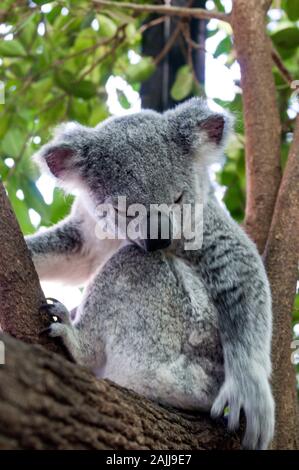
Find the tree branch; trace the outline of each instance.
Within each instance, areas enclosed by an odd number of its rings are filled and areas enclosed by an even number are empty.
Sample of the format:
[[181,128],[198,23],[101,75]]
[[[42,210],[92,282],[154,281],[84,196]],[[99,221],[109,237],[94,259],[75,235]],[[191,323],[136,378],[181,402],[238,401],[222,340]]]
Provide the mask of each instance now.
[[41,337],[39,332],[47,326],[46,319],[39,314],[39,309],[41,305],[45,300],[30,255],[14,214],[5,192],[3,185],[0,180],[0,291],[0,297],[1,301],[0,310],[0,325],[2,330],[14,336],[27,342],[44,344],[48,348],[58,352],[64,352],[62,348],[52,340],[45,337]]
[[265,12],[267,12],[271,6],[273,2],[273,0],[262,0],[261,3],[263,7]]
[[284,80],[285,80],[287,84],[291,86],[292,83],[294,79],[289,71],[285,66],[279,54],[273,45],[272,50],[272,57],[273,61],[281,75]]
[[98,380],[84,368],[73,364],[39,346],[31,346],[2,335],[5,344],[6,364],[0,367],[0,449],[111,449],[117,450],[166,449],[190,450],[195,449],[240,449],[240,433],[229,434],[221,423],[214,423],[206,413],[193,415],[164,408],[146,399],[104,380]]
[[277,430],[274,446],[279,449],[299,449],[299,425],[296,388],[295,372],[290,360],[292,335],[291,326],[291,316],[296,290],[298,271],[299,245],[299,117],[298,115],[293,141],[279,191],[265,252],[265,262],[272,290],[273,312],[274,325],[273,332],[273,375],[274,379],[273,388],[276,402]]
[[103,0],[92,0],[93,6],[103,6],[119,8],[123,8],[130,9],[136,12],[143,13],[152,13],[170,16],[177,16],[185,18],[195,18],[208,20],[213,19],[218,19],[226,22],[230,22],[230,15],[223,13],[215,11],[208,11],[204,9],[198,8],[187,8],[170,6],[158,5],[150,5],[146,4],[142,5],[133,3],[126,3],[124,2],[120,3],[115,1]]
[[235,0],[233,4],[232,19],[235,46],[241,69],[246,139],[246,163],[247,191],[246,214],[244,227],[252,239],[256,242],[258,249],[262,253],[266,243],[281,178],[280,160],[281,128],[279,113],[276,101],[276,92],[272,69],[273,64],[271,56],[272,46],[265,29],[265,11],[261,0]]
[[156,66],[161,62],[172,48],[181,32],[181,23],[179,22],[176,26],[175,30],[173,32],[164,46],[157,56],[154,58],[154,62]]

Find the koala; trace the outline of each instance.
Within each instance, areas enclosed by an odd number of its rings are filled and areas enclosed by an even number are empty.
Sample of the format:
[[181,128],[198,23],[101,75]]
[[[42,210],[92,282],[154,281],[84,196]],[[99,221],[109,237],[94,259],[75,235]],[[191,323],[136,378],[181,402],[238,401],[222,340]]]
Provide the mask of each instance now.
[[[66,191],[76,191],[77,195],[70,215],[55,226],[25,239],[41,280],[56,280],[85,285],[82,302],[72,314],[58,301],[50,299],[44,308],[49,315],[48,335],[60,338],[76,362],[91,369],[98,377],[106,378],[162,404],[186,410],[199,410],[211,413],[212,417],[222,417],[226,408],[228,427],[231,431],[238,427],[241,408],[246,415],[246,429],[243,441],[244,448],[266,449],[274,434],[274,403],[269,382],[271,371],[270,351],[272,322],[270,289],[262,261],[255,246],[215,198],[208,171],[209,165],[221,158],[232,127],[232,119],[228,114],[212,112],[203,99],[194,98],[162,114],[149,110],[121,117],[112,117],[91,129],[76,123],[67,123],[58,127],[52,140],[41,148],[36,157],[42,168],[51,174]],[[165,214],[158,219],[158,236],[152,237],[144,226],[153,204],[182,208],[199,204],[202,209],[202,217],[191,216],[195,234],[201,233],[200,243],[186,245],[188,236],[174,237],[174,220]],[[139,221],[138,236],[106,237],[116,225],[120,229],[120,219],[125,221],[121,233],[132,223],[132,213],[117,206],[119,197],[125,197],[127,206],[133,208],[138,204],[145,208],[145,215]],[[167,235],[162,237],[161,232],[165,219],[169,219]],[[108,202],[113,210],[105,212],[97,210]]]

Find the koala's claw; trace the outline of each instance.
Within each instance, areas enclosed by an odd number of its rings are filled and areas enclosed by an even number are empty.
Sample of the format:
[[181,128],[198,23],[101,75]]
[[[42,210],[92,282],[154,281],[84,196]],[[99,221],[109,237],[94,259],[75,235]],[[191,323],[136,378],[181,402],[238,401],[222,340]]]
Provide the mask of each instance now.
[[243,448],[250,449],[266,449],[273,437],[274,431],[274,403],[267,377],[262,376],[258,378],[240,381],[230,378],[225,381],[211,409],[211,417],[216,418],[223,417],[224,407],[229,406],[229,413],[227,417],[227,424],[230,431],[236,430],[239,426],[240,412],[244,408],[246,419],[246,429],[242,444]]
[[46,334],[48,336],[54,338],[60,338],[69,351],[71,345],[76,344],[76,340],[75,331],[73,326],[71,322],[70,314],[66,308],[62,303],[55,299],[51,298],[46,299],[47,302],[42,304],[40,308],[40,312],[47,315],[49,319],[49,325],[45,328],[40,331],[40,335]]
[[42,314],[45,313],[48,315],[52,323],[61,323],[69,325],[70,323],[70,316],[68,311],[64,305],[60,302],[57,300],[53,298],[47,298],[45,303],[42,304],[39,309]]
[[43,329],[39,331],[39,335],[49,335],[50,331],[50,327],[47,327],[43,328]]

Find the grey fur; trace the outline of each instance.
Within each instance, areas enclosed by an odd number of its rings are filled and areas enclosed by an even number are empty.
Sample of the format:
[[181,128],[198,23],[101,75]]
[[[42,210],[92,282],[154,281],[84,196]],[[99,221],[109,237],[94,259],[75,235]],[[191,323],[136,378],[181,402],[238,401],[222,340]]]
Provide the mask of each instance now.
[[[80,363],[95,370],[99,376],[106,377],[162,403],[186,409],[211,410],[213,416],[221,416],[226,405],[230,408],[228,423],[230,430],[238,426],[240,409],[244,408],[247,420],[244,447],[266,449],[274,433],[274,404],[269,383],[271,371],[270,353],[271,337],[271,296],[264,268],[255,246],[215,200],[208,177],[207,165],[220,158],[231,127],[231,117],[212,113],[202,100],[193,99],[162,115],[151,111],[143,111],[135,115],[109,119],[92,130],[73,123],[58,129],[54,140],[41,149],[37,159],[57,176],[60,183],[67,188],[75,186],[80,194],[69,218],[57,227],[26,239],[41,278],[49,271],[52,277],[72,277],[77,265],[78,279],[87,281],[84,297],[73,324],[66,316],[64,307],[59,304],[51,307],[62,323],[51,323],[51,335],[62,337],[73,357]],[[125,195],[130,203],[142,203],[148,208],[151,203],[173,204],[177,195],[183,193],[183,203],[201,200],[204,206],[203,244],[200,250],[186,252],[182,240],[173,242],[168,250],[146,253],[127,242],[96,240],[95,233],[97,204]]]

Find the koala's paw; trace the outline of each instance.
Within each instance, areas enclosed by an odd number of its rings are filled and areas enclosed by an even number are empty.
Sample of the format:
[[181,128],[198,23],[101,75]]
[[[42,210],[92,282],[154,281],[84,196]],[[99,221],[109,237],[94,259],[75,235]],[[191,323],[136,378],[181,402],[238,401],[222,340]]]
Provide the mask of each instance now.
[[265,372],[253,376],[252,372],[240,377],[227,377],[211,409],[211,416],[215,418],[223,416],[225,407],[229,408],[227,417],[228,423],[228,429],[232,431],[239,427],[240,410],[243,409],[246,417],[246,429],[242,444],[243,448],[250,449],[267,449],[274,435],[275,411],[274,402],[268,380]]
[[48,298],[46,303],[41,306],[40,312],[47,315],[49,319],[49,326],[44,329],[39,333],[46,334],[51,337],[60,338],[65,346],[72,357],[76,360],[78,355],[78,351],[80,351],[78,337],[75,327],[72,325],[70,315],[68,311],[64,305],[55,299],[51,298]]
[[51,298],[47,298],[45,303],[42,304],[40,308],[40,312],[43,314],[47,314],[49,318],[49,320],[55,324],[57,323],[58,324],[71,325],[71,322],[70,315],[67,309],[62,303],[55,299]]

